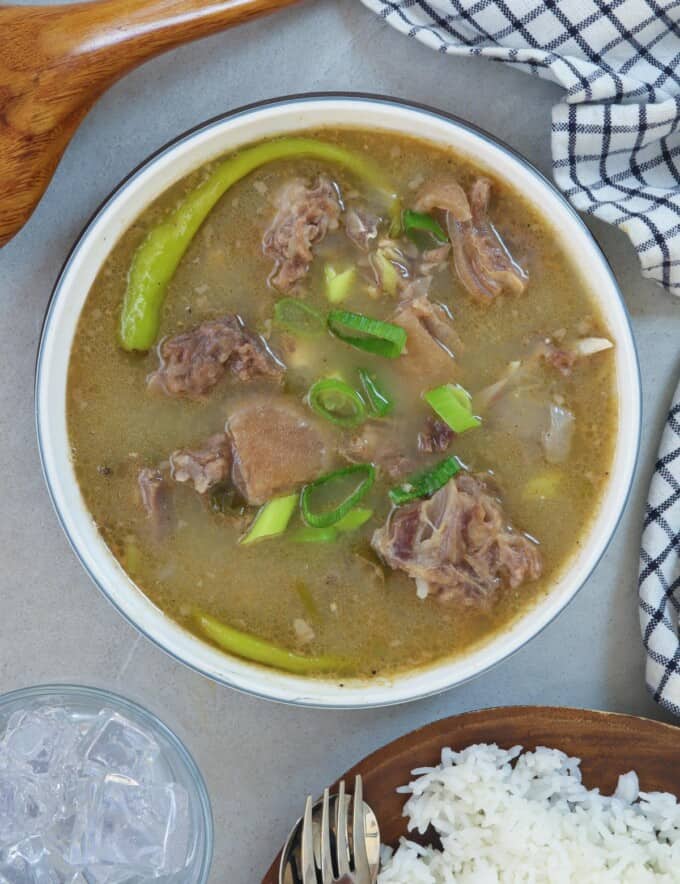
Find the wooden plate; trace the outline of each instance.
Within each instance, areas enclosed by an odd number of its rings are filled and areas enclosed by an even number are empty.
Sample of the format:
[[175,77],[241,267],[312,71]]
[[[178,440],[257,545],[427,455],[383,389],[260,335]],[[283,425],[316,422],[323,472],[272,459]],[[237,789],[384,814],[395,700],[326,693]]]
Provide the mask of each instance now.
[[[505,749],[518,744],[529,750],[541,745],[559,749],[581,759],[585,785],[610,793],[615,788],[619,774],[632,770],[637,770],[642,788],[649,791],[661,790],[680,794],[680,728],[646,719],[620,714],[556,707],[503,707],[467,713],[439,721],[411,733],[378,750],[343,775],[350,782],[358,772],[363,776],[365,800],[372,806],[379,820],[383,842],[393,845],[407,832],[402,812],[404,797],[396,794],[396,788],[409,782],[412,768],[439,764],[441,748],[447,746],[459,750],[473,743],[496,743]],[[261,884],[278,884],[278,855]],[[305,799],[300,795],[300,808]]]

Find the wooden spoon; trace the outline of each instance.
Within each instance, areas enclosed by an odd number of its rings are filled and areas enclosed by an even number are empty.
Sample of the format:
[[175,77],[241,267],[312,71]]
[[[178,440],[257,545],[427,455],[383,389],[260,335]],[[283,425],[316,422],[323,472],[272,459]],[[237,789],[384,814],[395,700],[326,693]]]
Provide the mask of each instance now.
[[93,0],[86,2],[52,6],[0,6],[0,246],[4,245],[27,221],[42,196],[76,128],[95,101],[112,83],[145,61],[176,46],[289,5],[298,0]]

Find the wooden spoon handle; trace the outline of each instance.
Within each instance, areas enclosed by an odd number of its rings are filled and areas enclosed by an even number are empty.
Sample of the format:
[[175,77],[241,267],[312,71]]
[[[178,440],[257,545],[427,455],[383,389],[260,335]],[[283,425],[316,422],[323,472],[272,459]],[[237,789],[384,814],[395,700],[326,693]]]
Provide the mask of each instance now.
[[0,246],[4,245],[25,223],[44,192],[65,149],[80,121],[103,91],[124,74],[150,58],[176,46],[289,5],[298,0],[95,0],[54,6],[0,6]]

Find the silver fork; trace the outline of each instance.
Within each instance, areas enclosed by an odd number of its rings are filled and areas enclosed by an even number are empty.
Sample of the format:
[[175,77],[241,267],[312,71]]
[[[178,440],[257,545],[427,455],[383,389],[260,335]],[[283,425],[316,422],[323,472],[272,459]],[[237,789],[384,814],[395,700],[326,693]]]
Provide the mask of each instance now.
[[[330,802],[329,789],[324,789],[320,838],[319,866],[315,858],[313,822],[313,802],[311,796],[307,798],[302,828],[301,845],[302,884],[373,884],[366,848],[362,777],[358,775],[355,780],[354,796],[350,799],[346,799],[344,780],[340,784],[336,802],[335,839],[331,835]],[[352,807],[352,837],[350,842],[348,827],[349,805],[351,800]]]

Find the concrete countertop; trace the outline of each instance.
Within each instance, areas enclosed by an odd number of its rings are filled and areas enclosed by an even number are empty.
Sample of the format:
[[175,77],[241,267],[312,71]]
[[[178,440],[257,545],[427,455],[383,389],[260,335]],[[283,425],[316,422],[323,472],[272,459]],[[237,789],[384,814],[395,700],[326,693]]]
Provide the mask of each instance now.
[[317,0],[171,53],[139,69],[108,92],[84,121],[31,223],[0,254],[0,347],[3,368],[0,380],[0,436],[4,461],[0,491],[0,692],[45,681],[74,681],[118,690],[159,714],[186,742],[204,773],[212,799],[217,834],[212,881],[245,884],[259,881],[309,792],[316,792],[362,756],[403,733],[438,718],[479,707],[515,703],[573,705],[664,717],[645,692],[637,610],[636,571],[642,512],[661,428],[679,369],[680,303],[640,276],[636,256],[624,235],[595,221],[588,222],[612,264],[630,310],[641,360],[644,395],[644,427],[641,457],[630,503],[614,540],[593,576],[565,612],[535,640],[495,670],[457,690],[411,705],[364,712],[303,711],[254,699],[216,685],[178,664],[130,628],[90,583],[68,546],[47,498],[36,449],[33,412],[34,361],[45,304],[64,257],[91,213],[125,174],[168,139],[218,113],[260,99],[302,91],[347,90],[381,93],[427,103],[462,116],[507,141],[550,175],[549,110],[561,93],[556,86],[484,60],[445,58],[392,30],[357,1]]

